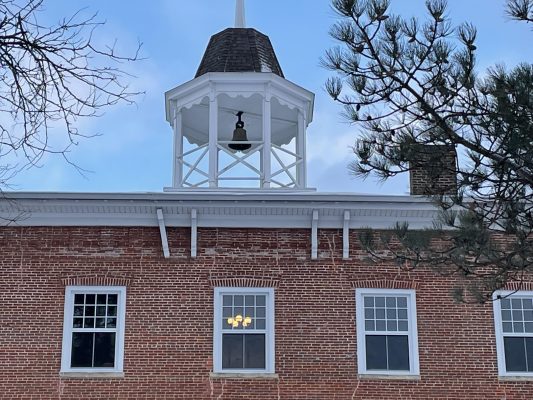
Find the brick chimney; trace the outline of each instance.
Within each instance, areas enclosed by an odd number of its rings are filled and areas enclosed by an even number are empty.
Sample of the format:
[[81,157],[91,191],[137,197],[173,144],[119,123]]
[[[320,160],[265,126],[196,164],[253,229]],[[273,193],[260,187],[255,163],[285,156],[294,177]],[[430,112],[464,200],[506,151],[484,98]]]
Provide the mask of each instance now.
[[410,170],[410,195],[452,195],[457,193],[457,179],[456,175],[457,167],[457,154],[454,146],[446,145],[429,145],[415,144],[417,150],[412,152],[416,159],[409,162]]

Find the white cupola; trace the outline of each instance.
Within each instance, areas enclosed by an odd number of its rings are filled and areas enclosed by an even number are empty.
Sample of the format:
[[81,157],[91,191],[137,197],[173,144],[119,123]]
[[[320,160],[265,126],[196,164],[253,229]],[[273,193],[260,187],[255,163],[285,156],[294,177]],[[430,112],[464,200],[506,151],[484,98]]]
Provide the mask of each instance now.
[[214,35],[210,41],[194,79],[171,90],[166,93],[166,117],[174,131],[173,184],[168,190],[214,188],[263,189],[283,189],[306,190],[306,130],[313,117],[314,94],[285,79],[269,38],[253,28],[245,28],[245,21],[243,0],[237,0],[235,28],[229,28]]

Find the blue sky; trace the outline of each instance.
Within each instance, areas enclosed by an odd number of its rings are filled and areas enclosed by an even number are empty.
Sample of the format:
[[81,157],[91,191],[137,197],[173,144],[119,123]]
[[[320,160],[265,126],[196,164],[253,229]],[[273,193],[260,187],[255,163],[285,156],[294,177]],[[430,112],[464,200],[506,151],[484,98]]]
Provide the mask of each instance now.
[[[164,92],[193,78],[210,36],[219,31],[233,25],[235,0],[127,0],[45,0],[45,9],[40,17],[51,23],[82,8],[85,16],[97,11],[100,19],[108,22],[97,32],[96,41],[103,44],[118,41],[118,49],[132,52],[139,40],[143,43],[142,54],[146,59],[125,67],[137,77],[131,81],[132,88],[146,92],[134,106],[117,106],[108,110],[103,117],[80,121],[80,128],[100,136],[84,140],[70,152],[71,161],[90,172],[82,176],[59,156],[46,156],[40,167],[19,173],[11,182],[13,190],[36,191],[139,192],[160,191],[171,184],[172,133],[164,114]],[[364,181],[350,177],[346,166],[351,161],[350,148],[360,127],[345,123],[339,115],[340,108],[324,93],[323,85],[330,73],[319,66],[319,60],[325,50],[334,44],[327,32],[337,17],[331,9],[329,0],[310,0],[270,1],[246,0],[247,26],[256,28],[270,37],[286,78],[316,94],[314,121],[308,131],[308,184],[322,191],[391,194],[405,194],[409,191],[406,176],[382,184],[371,178]],[[528,25],[510,21],[504,16],[504,0],[449,0],[449,14],[455,24],[468,20],[478,27],[479,71],[499,62],[511,67],[521,61],[533,62],[531,42],[533,33]],[[424,0],[392,0],[392,11],[407,16],[424,14]]]

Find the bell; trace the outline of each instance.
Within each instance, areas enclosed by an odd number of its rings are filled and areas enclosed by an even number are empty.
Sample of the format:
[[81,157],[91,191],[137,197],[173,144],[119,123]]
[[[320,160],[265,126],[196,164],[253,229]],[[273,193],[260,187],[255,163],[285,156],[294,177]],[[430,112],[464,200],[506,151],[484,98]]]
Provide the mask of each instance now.
[[[244,127],[244,123],[241,118],[243,113],[244,112],[240,111],[236,115],[238,116],[238,120],[235,127],[233,134],[232,142],[248,142],[247,133]],[[227,146],[231,149],[237,151],[245,151],[251,148],[251,144],[247,143],[231,143]]]

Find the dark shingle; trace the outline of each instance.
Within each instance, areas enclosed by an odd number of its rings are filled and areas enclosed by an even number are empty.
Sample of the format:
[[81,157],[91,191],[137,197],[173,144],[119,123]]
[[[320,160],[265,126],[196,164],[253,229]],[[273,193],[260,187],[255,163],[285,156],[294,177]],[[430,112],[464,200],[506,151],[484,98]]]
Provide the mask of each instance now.
[[209,72],[271,72],[283,77],[284,76],[269,38],[265,35],[252,28],[229,28],[212,36],[195,77],[198,77]]

